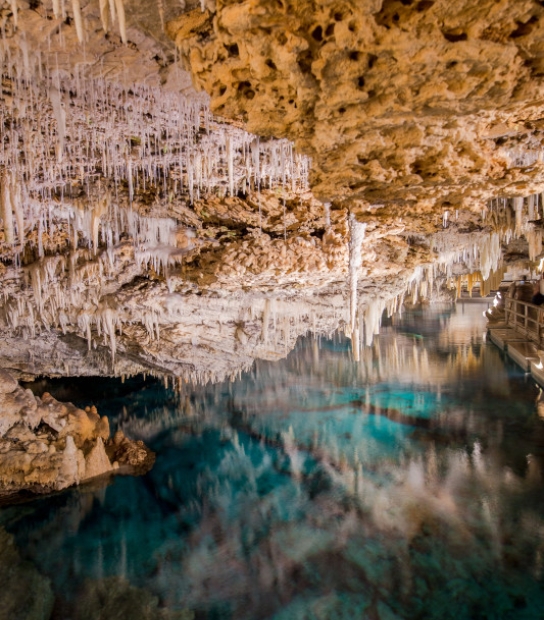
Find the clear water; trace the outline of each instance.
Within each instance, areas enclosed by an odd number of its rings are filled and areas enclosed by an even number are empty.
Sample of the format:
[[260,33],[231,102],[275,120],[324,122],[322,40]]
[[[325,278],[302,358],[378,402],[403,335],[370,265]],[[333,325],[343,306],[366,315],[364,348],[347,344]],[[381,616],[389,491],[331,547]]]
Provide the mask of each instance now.
[[106,486],[89,486],[0,511],[0,525],[13,535],[19,553],[49,579],[56,598],[54,618],[317,619],[544,619],[544,495],[543,491],[544,423],[536,410],[537,386],[485,339],[481,304],[414,312],[384,329],[373,348],[365,350],[359,363],[352,362],[349,341],[303,338],[286,360],[274,363],[259,362],[236,382],[198,388],[178,396],[154,380],[64,380],[44,384],[55,396],[84,405],[94,403],[130,436],[143,438],[157,453],[156,467],[143,478],[116,477]]

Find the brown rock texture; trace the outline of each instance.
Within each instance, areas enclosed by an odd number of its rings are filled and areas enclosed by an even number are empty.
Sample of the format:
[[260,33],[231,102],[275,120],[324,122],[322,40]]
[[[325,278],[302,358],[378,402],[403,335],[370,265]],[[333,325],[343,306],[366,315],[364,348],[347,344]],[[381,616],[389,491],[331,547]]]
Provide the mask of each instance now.
[[0,429],[0,497],[12,496],[22,491],[45,493],[60,490],[96,477],[111,473],[122,464],[131,466],[124,470],[132,472],[137,468],[141,471],[152,466],[153,454],[140,442],[133,442],[125,437],[119,455],[130,454],[131,458],[118,458],[118,462],[109,461],[105,445],[110,444],[108,419],[98,415],[95,407],[89,407],[84,411],[69,403],[61,403],[45,392],[41,398],[35,397],[31,391],[21,388],[8,372],[2,371],[0,378],[0,418],[2,425]]
[[533,0],[483,0],[477,3],[467,0],[301,0],[246,0],[242,2],[218,0],[215,12],[200,13],[199,8],[168,23],[168,31],[177,44],[198,88],[208,91],[215,114],[244,123],[248,130],[264,136],[287,137],[313,159],[312,190],[320,200],[360,200],[364,203],[398,203],[409,214],[414,204],[426,209],[463,204],[477,210],[490,196],[534,193],[543,183],[544,171],[541,159],[542,141],[544,54],[544,6]]

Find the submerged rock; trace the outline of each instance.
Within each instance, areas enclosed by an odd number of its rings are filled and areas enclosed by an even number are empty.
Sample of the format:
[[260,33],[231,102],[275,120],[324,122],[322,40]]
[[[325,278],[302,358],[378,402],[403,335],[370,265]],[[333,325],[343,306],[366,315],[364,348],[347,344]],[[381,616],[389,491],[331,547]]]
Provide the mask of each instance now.
[[97,581],[88,581],[84,586],[77,608],[74,612],[74,619],[79,620],[94,620],[98,618],[105,620],[112,620],[120,618],[129,618],[133,620],[193,620],[195,616],[191,610],[170,611],[159,607],[157,598],[147,591],[133,586],[125,579],[118,577],[111,577]]
[[122,464],[124,473],[142,473],[153,465],[154,455],[141,441],[135,442],[123,436],[110,440],[109,422],[106,416],[100,417],[94,407],[88,407],[85,411],[69,403],[61,403],[45,392],[41,398],[33,396],[32,391],[21,388],[9,373],[2,371],[0,382],[0,496],[10,496],[25,490],[35,493],[46,493],[60,490],[96,477],[112,473]]
[[13,537],[0,527],[0,578],[2,585],[0,592],[0,620],[11,620],[15,618],[19,620],[47,620],[50,616],[53,608],[54,596],[48,579],[40,574],[31,563],[22,559],[14,543]]

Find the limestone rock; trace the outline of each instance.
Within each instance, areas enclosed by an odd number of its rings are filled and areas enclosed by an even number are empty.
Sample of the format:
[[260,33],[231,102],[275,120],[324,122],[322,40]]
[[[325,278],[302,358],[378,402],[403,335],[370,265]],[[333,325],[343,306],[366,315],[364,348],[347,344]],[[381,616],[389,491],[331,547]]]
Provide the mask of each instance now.
[[14,377],[6,371],[0,368],[0,394],[8,394],[14,392],[18,387],[18,383]]
[[37,409],[35,398],[30,391],[18,388],[8,393],[0,393],[0,437],[4,435],[13,425],[20,421],[22,416],[29,422],[30,426],[35,426],[38,421],[33,414]]
[[133,441],[127,438],[121,430],[117,430],[113,439],[106,447],[110,460],[120,466],[128,466],[132,469],[140,470],[149,468],[154,461],[154,455],[144,444],[142,440]]
[[[210,94],[212,110],[223,117],[243,122],[249,130],[264,136],[287,137],[313,159],[312,187],[318,199],[364,199],[370,203],[425,202],[472,205],[493,195],[528,190],[544,182],[544,165],[536,155],[529,164],[517,163],[515,151],[540,152],[544,135],[541,128],[544,67],[542,60],[543,6],[533,1],[483,0],[476,4],[470,0],[336,0],[305,0],[295,3],[267,0],[219,1],[204,33],[205,22],[198,8],[171,22],[167,30],[182,52],[196,86]],[[189,26],[198,18],[202,23],[198,31]]]
[[103,475],[112,471],[113,469],[112,465],[106,453],[102,437],[98,437],[95,444],[85,459],[85,472],[84,479],[88,479],[94,477]]
[[[12,495],[22,491],[45,493],[63,489],[86,480],[109,473],[114,469],[103,443],[109,439],[109,422],[106,416],[101,417],[93,406],[84,411],[69,403],[61,403],[45,392],[41,398],[34,397],[31,391],[18,387],[8,394],[0,393],[0,421],[2,432],[0,436],[0,496]],[[119,462],[132,466],[125,472],[132,473],[151,467],[153,461],[152,454],[141,442],[133,442],[124,436],[117,447]],[[7,383],[9,375],[5,373]]]
[[77,447],[81,448],[88,441],[94,441],[98,436],[102,437],[107,430],[108,434],[106,440],[109,436],[109,424],[102,421],[96,410],[90,409],[87,411],[82,410],[69,403],[60,403],[47,392],[41,396],[41,403],[39,407],[42,421],[58,433],[59,438],[71,436]]

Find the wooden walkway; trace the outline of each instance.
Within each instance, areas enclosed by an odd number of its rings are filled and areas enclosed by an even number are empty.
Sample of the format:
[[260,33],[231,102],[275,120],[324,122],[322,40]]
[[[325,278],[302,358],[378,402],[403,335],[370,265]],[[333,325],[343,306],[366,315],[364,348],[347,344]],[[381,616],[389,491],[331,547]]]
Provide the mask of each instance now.
[[544,386],[544,368],[537,351],[544,350],[544,306],[539,306],[526,302],[506,297],[505,304],[505,322],[488,324],[488,333],[491,341],[504,351],[526,372],[530,372],[539,383]]

